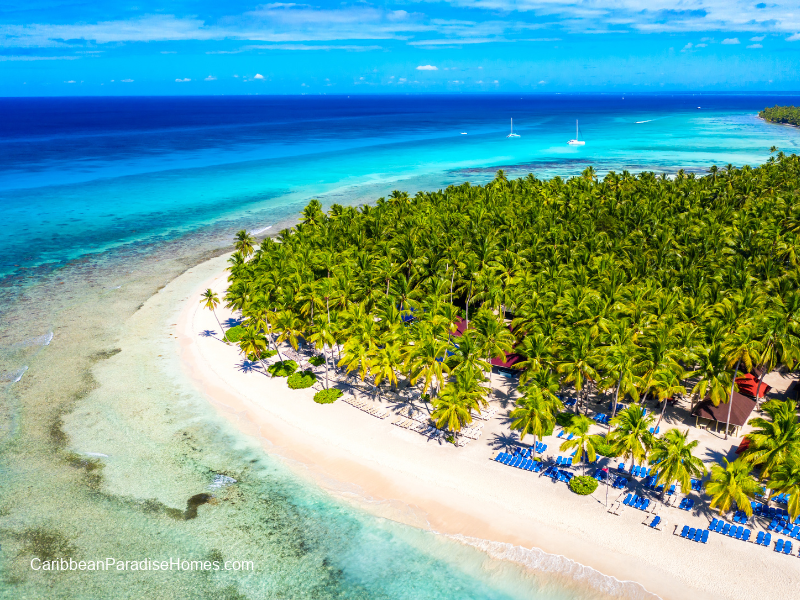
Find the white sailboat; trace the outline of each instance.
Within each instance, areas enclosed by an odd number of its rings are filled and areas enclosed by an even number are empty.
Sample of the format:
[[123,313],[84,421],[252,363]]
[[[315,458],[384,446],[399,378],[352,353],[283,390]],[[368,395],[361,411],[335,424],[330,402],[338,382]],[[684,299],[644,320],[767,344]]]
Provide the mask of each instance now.
[[585,145],[585,141],[583,141],[579,140],[578,120],[576,118],[576,138],[568,141],[568,145],[579,146]]
[[506,137],[509,138],[516,138],[520,137],[520,135],[513,132],[513,117],[511,120],[511,129],[510,134]]

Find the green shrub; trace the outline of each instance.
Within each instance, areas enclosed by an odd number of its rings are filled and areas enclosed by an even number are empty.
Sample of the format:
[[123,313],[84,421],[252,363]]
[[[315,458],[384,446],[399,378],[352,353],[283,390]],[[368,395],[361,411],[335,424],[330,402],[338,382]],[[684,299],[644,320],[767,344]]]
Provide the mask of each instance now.
[[343,395],[343,393],[341,390],[334,388],[329,388],[331,389],[322,390],[316,393],[314,397],[314,402],[321,404],[327,404],[335,402],[337,399]]
[[293,374],[297,370],[298,366],[296,362],[292,360],[283,360],[285,361],[280,361],[273,364],[268,367],[268,372],[274,377],[287,377]]
[[612,446],[608,443],[604,437],[599,437],[601,438],[595,440],[595,447],[596,453],[602,456],[613,458],[619,455],[613,451]]
[[316,375],[311,371],[304,371],[302,372],[297,372],[288,377],[287,382],[288,386],[292,389],[302,389],[310,387],[316,382]]
[[598,486],[598,481],[589,476],[577,476],[572,478],[569,485],[571,490],[575,493],[581,495],[588,495],[594,492]]
[[325,358],[321,355],[314,355],[309,361],[310,364],[314,366],[322,366],[325,362]]
[[225,331],[225,339],[230,342],[236,343],[240,341],[246,332],[246,328],[240,325],[238,325]]

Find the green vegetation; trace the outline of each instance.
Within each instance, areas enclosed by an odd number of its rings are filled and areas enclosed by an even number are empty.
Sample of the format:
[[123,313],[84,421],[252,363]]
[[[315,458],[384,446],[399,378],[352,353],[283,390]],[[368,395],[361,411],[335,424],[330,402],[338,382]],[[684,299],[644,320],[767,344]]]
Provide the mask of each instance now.
[[575,493],[579,495],[588,495],[594,492],[599,485],[597,480],[589,476],[575,476],[570,480],[569,487]]
[[325,364],[325,358],[321,355],[314,355],[309,361],[310,364],[314,366],[320,366],[324,364]]
[[200,303],[207,309],[212,311],[217,322],[224,339],[228,339],[225,335],[225,333],[216,314],[216,309],[219,304],[219,296],[209,288],[202,294]]
[[770,108],[766,108],[759,112],[760,117],[769,122],[789,124],[796,126],[800,126],[800,107],[790,106],[779,106],[777,105]]
[[341,390],[334,388],[329,389],[321,390],[314,395],[314,402],[321,404],[327,404],[335,402],[337,399],[343,395],[343,393]]
[[267,372],[274,377],[287,377],[293,374],[297,370],[298,366],[296,362],[292,360],[286,360],[282,361],[279,361],[269,366]]
[[[317,200],[304,208],[299,225],[255,246],[242,235],[231,260],[227,306],[243,311],[245,325],[265,334],[271,345],[311,343],[336,366],[372,384],[375,395],[403,378],[430,399],[436,424],[457,433],[492,396],[490,360],[520,354],[522,394],[512,411],[512,429],[539,438],[564,410],[555,394],[562,390],[578,392],[575,413],[587,415],[590,396],[612,401],[607,437],[595,440],[581,434],[581,449],[607,452],[641,464],[654,452],[691,457],[693,449],[668,431],[661,437],[672,444],[665,448],[649,430],[658,426],[669,397],[692,394],[692,404],[707,397],[715,404],[729,404],[737,375],[752,368],[794,367],[800,357],[800,201],[800,158],[778,153],[760,168],[711,167],[706,176],[610,173],[600,180],[590,167],[580,177],[543,181],[531,176],[509,182],[502,171],[485,187],[465,184],[414,196],[399,191],[369,207],[332,206],[326,214]],[[744,453],[747,468],[767,480],[791,462],[792,452],[771,448],[763,439],[759,451]],[[799,434],[794,412],[780,427],[787,437],[781,444],[796,445]],[[644,415],[640,405],[656,398],[660,410]],[[682,481],[680,469],[664,468],[665,480]],[[618,415],[617,404],[633,402]],[[459,325],[464,333],[453,343]]]
[[241,325],[237,325],[229,329],[225,332],[225,338],[229,341],[234,343],[238,343],[242,338],[246,332],[246,328]]
[[304,389],[312,386],[316,381],[316,376],[312,371],[308,370],[309,371],[296,372],[289,376],[287,380],[287,385],[292,389]]

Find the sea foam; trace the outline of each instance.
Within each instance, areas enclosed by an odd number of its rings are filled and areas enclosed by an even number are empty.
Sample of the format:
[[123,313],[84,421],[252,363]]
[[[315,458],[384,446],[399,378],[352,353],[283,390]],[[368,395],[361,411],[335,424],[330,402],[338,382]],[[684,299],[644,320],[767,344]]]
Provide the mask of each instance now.
[[8,372],[4,372],[0,373],[0,382],[6,382],[15,383],[19,381],[28,369],[27,365],[17,370]]
[[494,559],[517,563],[533,571],[555,576],[588,587],[605,596],[635,600],[649,600],[660,599],[660,597],[646,590],[641,584],[631,581],[621,581],[561,555],[547,553],[537,548],[526,548],[506,543],[481,539],[457,534],[453,535],[441,534],[451,539],[479,549]]

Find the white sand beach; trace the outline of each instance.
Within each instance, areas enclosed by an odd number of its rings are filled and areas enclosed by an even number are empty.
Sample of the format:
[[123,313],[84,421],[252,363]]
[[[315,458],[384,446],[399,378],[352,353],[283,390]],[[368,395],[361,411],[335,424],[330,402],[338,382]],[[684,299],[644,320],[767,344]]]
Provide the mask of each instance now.
[[[210,287],[222,297],[227,284],[225,255],[197,266],[167,285],[162,292],[177,291],[174,311],[163,325],[164,338],[176,345],[184,371],[215,407],[242,431],[260,439],[270,454],[281,456],[287,463],[334,494],[382,516],[461,539],[499,555],[512,546],[561,555],[617,580],[638,582],[650,595],[635,586],[620,586],[620,595],[645,597],[654,594],[664,599],[703,598],[752,599],[766,597],[792,597],[800,584],[800,558],[713,533],[706,545],[686,540],[673,533],[677,526],[706,527],[712,516],[705,503],[698,501],[692,513],[665,506],[658,512],[666,523],[661,532],[642,525],[647,515],[630,507],[615,516],[606,510],[606,487],[601,485],[593,495],[584,497],[572,493],[566,485],[530,472],[504,466],[491,460],[505,443],[514,438],[504,417],[510,405],[502,391],[492,405],[498,413],[487,422],[479,439],[461,448],[394,426],[396,405],[381,397],[376,402],[390,417],[379,419],[341,400],[326,406],[312,401],[314,389],[290,390],[284,378],[271,378],[259,370],[243,369],[238,347],[221,342],[215,317],[199,303],[200,292]],[[728,439],[691,427],[691,434],[713,449],[703,459],[714,460],[738,447],[739,438]],[[557,456],[560,441],[550,436],[545,456]],[[669,413],[661,429],[679,425],[676,414]],[[609,505],[620,495],[619,489],[608,491]],[[231,313],[222,308],[217,311],[220,321],[229,318]],[[787,384],[774,374],[768,382],[776,386]],[[370,393],[359,397],[372,403]]]

